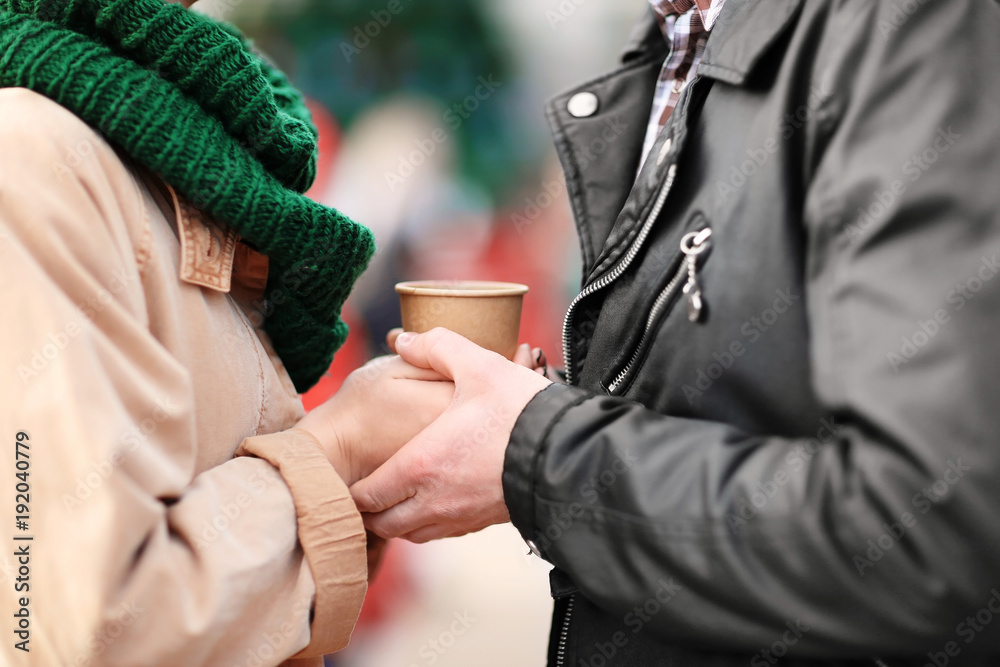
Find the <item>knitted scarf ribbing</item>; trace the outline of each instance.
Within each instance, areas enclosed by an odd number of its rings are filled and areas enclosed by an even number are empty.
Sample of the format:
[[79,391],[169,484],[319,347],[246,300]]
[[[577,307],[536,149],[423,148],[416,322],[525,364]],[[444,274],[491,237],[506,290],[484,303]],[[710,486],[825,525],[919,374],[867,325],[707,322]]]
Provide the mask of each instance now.
[[235,29],[161,0],[0,0],[0,87],[24,87],[50,98],[99,130],[138,162],[155,171],[194,205],[230,227],[270,259],[265,327],[299,392],[316,384],[345,340],[348,327],[339,319],[343,303],[374,251],[372,232],[333,210],[324,207],[301,195],[314,180],[317,149],[316,131],[302,99],[282,74],[253,53]]

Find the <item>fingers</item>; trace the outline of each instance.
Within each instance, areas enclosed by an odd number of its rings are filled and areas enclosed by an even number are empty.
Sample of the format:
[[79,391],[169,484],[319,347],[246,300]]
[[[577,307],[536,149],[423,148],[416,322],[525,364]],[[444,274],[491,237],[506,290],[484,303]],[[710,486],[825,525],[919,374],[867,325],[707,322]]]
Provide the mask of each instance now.
[[394,328],[389,331],[386,336],[386,343],[390,351],[394,354],[396,353],[395,344],[396,340],[401,333],[403,333],[403,328]]
[[[413,497],[385,511],[375,514],[366,513],[362,515],[366,530],[384,539],[401,538],[414,543],[423,543],[438,539],[462,536],[482,529],[486,525],[439,515],[434,512],[418,497]],[[498,523],[509,521],[509,515],[501,519],[488,523]]]
[[490,525],[509,522],[510,516],[505,506],[499,508],[495,511],[484,514],[480,514],[475,511],[475,505],[467,506],[460,503],[452,503],[450,512],[442,509],[443,505],[439,498],[436,503],[432,498],[433,494],[424,493],[406,500],[398,505],[378,514],[363,514],[364,523],[367,530],[386,539],[401,538],[414,543],[423,543],[434,540],[465,535],[481,530]]
[[407,362],[398,356],[390,358],[388,369],[393,377],[397,379],[404,379],[417,380],[431,382],[451,382],[450,378],[445,377],[440,373],[432,369],[417,367]]
[[402,505],[380,514],[366,514],[362,516],[368,533],[385,536],[378,538],[386,540],[398,538],[406,540],[413,543],[420,544],[440,539],[463,536],[476,531],[475,527],[457,527],[451,524],[432,522],[423,525],[418,514],[407,507],[413,501],[408,501]]
[[448,379],[454,380],[461,371],[467,368],[480,368],[496,359],[503,359],[500,355],[484,349],[458,334],[442,328],[437,328],[425,334],[403,333],[395,341],[397,352],[405,361],[418,367],[436,370]]
[[517,350],[512,360],[514,363],[527,368],[535,368],[534,359],[529,345],[525,343],[518,346]]
[[436,523],[431,523],[414,531],[400,536],[401,538],[413,543],[422,544],[430,541],[453,537],[459,537],[474,531],[467,531]]
[[547,377],[548,371],[548,366],[547,357],[541,348],[533,348],[532,352],[533,366],[534,370],[543,376]]
[[518,348],[512,361],[519,365],[533,370],[540,375],[548,378],[548,366],[547,357],[541,348],[532,348],[527,344],[521,344]]
[[355,371],[358,376],[370,380],[376,380],[387,375],[392,378],[417,380],[433,382],[438,381],[450,381],[450,379],[431,369],[412,366],[397,355],[387,356],[375,357],[363,366]]
[[409,499],[384,511],[377,513],[366,513],[362,515],[366,529],[385,539],[389,539],[417,532],[426,529],[425,523],[427,519],[415,499]]
[[430,524],[414,531],[400,536],[403,539],[416,544],[421,544],[440,539],[457,536],[443,526],[436,524]]

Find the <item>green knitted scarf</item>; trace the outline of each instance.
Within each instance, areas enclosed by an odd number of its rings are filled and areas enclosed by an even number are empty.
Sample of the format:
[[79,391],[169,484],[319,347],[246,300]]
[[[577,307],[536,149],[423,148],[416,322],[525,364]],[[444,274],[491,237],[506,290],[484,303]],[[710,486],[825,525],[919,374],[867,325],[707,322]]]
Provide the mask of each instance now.
[[195,206],[236,231],[243,239],[270,258],[264,325],[299,392],[317,383],[348,334],[339,312],[354,283],[375,251],[371,231],[301,195],[315,178],[317,134],[303,100],[283,75],[253,53],[236,29],[162,0],[0,0],[0,87],[24,87],[50,98],[94,127],[138,162],[157,173]]

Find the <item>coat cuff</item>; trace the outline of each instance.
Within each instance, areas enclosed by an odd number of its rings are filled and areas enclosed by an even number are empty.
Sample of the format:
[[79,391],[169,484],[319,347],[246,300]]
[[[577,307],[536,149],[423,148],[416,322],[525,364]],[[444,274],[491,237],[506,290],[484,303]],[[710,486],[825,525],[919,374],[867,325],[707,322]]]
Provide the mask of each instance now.
[[366,536],[361,517],[346,485],[329,462],[315,437],[303,430],[293,429],[289,431],[245,439],[236,452],[236,456],[254,456],[268,461],[278,469],[291,491],[297,515],[299,540],[315,582],[315,592],[309,645],[294,657],[299,658],[324,655],[338,651],[347,646],[367,591],[367,569]]
[[544,550],[539,550],[537,545],[545,543],[541,538],[535,507],[535,484],[536,476],[549,445],[548,439],[553,428],[567,411],[592,397],[591,393],[577,387],[555,383],[540,392],[527,404],[515,423],[505,455],[503,478],[504,497],[513,524],[528,543],[531,551],[544,558]]

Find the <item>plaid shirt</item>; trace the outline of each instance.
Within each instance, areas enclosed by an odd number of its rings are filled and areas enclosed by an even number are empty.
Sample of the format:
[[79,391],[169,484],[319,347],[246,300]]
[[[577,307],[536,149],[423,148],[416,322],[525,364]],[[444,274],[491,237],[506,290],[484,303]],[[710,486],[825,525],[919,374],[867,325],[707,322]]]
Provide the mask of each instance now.
[[725,0],[649,0],[665,38],[670,46],[670,51],[658,78],[653,101],[652,111],[642,152],[643,162],[669,118],[684,88],[696,75],[709,34],[723,8]]

